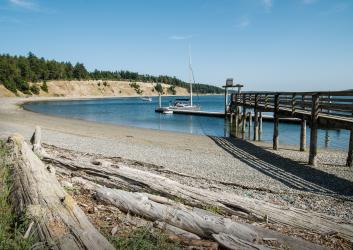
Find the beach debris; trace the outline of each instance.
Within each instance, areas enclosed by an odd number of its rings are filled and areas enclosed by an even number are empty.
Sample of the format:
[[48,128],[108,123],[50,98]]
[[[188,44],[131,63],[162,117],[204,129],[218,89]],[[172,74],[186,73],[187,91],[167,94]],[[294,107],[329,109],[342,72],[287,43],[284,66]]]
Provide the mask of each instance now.
[[[124,164],[117,165],[113,164],[102,167],[99,165],[85,164],[85,165],[64,159],[50,158],[45,158],[44,161],[49,162],[55,162],[58,169],[70,170],[69,172],[73,173],[77,172],[86,179],[91,180],[112,188],[137,191],[145,193],[156,193],[161,194],[166,197],[172,197],[177,200],[181,200],[186,205],[202,208],[205,207],[216,207],[221,214],[230,215],[234,215],[247,220],[263,222],[267,224],[275,223],[281,225],[288,226],[301,230],[306,230],[324,234],[333,230],[341,237],[349,241],[353,241],[353,229],[352,225],[344,223],[338,218],[315,212],[292,207],[278,205],[248,197],[222,192],[217,192],[205,189],[197,188],[185,185],[160,175],[138,169],[128,167]],[[87,183],[83,185],[93,185]]]
[[111,231],[111,235],[113,236],[117,233],[118,229],[118,225],[114,227],[113,227]]
[[205,210],[196,208],[179,207],[158,203],[149,199],[144,193],[131,192],[115,189],[108,188],[97,184],[89,185],[85,185],[89,181],[83,178],[76,179],[76,183],[80,183],[86,186],[92,186],[96,193],[95,197],[106,204],[115,205],[118,209],[127,213],[142,217],[152,221],[156,221],[159,228],[167,228],[175,234],[178,232],[179,236],[183,233],[184,237],[190,233],[202,238],[211,239],[215,240],[221,245],[231,249],[267,249],[262,238],[276,238],[281,244],[289,247],[298,246],[302,249],[321,249],[320,247],[302,240],[282,235],[271,230],[256,227],[249,224],[239,223],[220,215],[215,214]]
[[[11,195],[11,201],[15,214],[19,216],[25,213],[32,222],[25,235],[27,238],[31,231],[40,240],[48,245],[58,249],[114,249],[112,245],[103,237],[91,223],[83,212],[70,195],[66,193],[54,175],[48,172],[44,164],[30,148],[22,136],[18,134],[15,134],[9,138],[7,143],[12,152],[10,155],[13,166],[14,177]],[[41,147],[40,146],[32,149],[38,150]],[[31,230],[33,226],[36,230]],[[55,247],[51,244],[55,243]],[[33,141],[38,143],[38,140]]]
[[[315,237],[320,237],[319,234],[329,237],[341,237],[352,242],[353,227],[332,216],[281,205],[267,202],[248,197],[242,197],[238,195],[214,191],[187,186],[160,175],[134,168],[129,167],[121,161],[112,163],[107,158],[101,159],[97,158],[90,162],[79,162],[73,157],[65,157],[46,155],[42,161],[52,164],[62,176],[77,176],[70,179],[72,183],[77,184],[90,191],[97,199],[109,204],[109,207],[115,207],[124,211],[114,202],[103,196],[97,190],[104,188],[115,191],[109,194],[126,190],[143,197],[146,206],[164,205],[171,210],[175,209],[183,211],[195,210],[206,207],[217,207],[218,215],[225,219],[224,215],[238,218],[247,221],[258,222],[257,225],[244,224],[257,234],[255,242],[248,244],[239,238],[225,232],[219,232],[213,235],[197,235],[202,238],[207,237],[214,239],[221,245],[225,247],[238,247],[252,249],[256,248],[261,249],[267,246],[277,247],[282,246],[298,246],[302,249],[320,249],[320,247],[267,229],[274,229],[274,224],[278,227],[277,231],[288,234],[285,228],[291,227],[298,230],[300,238],[308,238],[302,232],[315,232]],[[212,216],[209,211],[201,210],[207,215]],[[132,212],[132,214],[148,218],[147,216],[136,214]],[[165,219],[163,215],[157,220]],[[339,239],[337,245],[342,244]],[[320,242],[321,238],[314,241]],[[169,224],[167,220],[162,222]]]

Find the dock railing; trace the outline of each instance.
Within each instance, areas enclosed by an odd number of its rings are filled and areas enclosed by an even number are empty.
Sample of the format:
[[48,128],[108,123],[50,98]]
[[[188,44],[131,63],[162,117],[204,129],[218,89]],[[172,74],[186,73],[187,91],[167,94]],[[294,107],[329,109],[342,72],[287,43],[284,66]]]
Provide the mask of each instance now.
[[280,118],[298,118],[301,122],[300,145],[300,150],[304,151],[306,147],[306,122],[309,122],[310,128],[310,143],[309,164],[313,165],[317,165],[317,131],[319,127],[330,128],[346,129],[350,131],[350,139],[346,166],[352,166],[353,156],[353,90],[346,91],[314,92],[248,92],[234,93],[231,95],[230,112],[231,117],[235,116],[235,122],[233,124],[236,136],[240,131],[244,134],[247,116],[246,109],[254,109],[254,140],[258,140],[259,136],[259,125],[261,122],[262,112],[273,112],[274,129],[273,136],[273,149],[278,150],[278,131]]

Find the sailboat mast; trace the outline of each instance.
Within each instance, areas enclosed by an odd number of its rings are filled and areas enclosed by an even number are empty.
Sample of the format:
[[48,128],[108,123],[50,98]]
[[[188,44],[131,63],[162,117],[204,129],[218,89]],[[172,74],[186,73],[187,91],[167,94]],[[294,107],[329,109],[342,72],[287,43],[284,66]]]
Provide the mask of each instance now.
[[189,43],[189,76],[190,92],[190,105],[193,106],[193,101],[192,97],[193,99],[192,84],[192,80],[193,76],[191,63],[191,47]]

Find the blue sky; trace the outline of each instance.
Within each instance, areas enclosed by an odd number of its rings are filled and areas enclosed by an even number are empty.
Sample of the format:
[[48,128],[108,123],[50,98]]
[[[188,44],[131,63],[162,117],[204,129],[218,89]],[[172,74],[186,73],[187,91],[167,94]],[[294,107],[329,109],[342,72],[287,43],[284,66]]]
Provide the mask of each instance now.
[[123,69],[156,75],[165,74],[188,80],[188,44],[191,44],[192,63],[197,81],[221,86],[227,77],[234,77],[236,82],[242,82],[248,90],[336,90],[353,88],[353,0],[185,0],[127,0],[123,1],[65,0],[56,1],[30,0],[0,0],[0,53],[24,55],[31,51],[40,56],[61,61],[82,62],[88,69],[119,70]]

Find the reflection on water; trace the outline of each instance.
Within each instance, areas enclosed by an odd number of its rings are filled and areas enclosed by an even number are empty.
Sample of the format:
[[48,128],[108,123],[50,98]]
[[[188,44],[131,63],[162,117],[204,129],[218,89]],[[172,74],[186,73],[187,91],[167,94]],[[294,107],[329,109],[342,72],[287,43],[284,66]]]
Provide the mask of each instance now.
[[[227,137],[230,133],[230,122],[222,118],[158,113],[154,111],[158,104],[158,97],[153,97],[153,102],[145,102],[138,98],[121,98],[97,99],[74,101],[56,101],[27,103],[24,108],[37,112],[59,116],[75,118],[111,124],[117,124],[138,127],[196,134]],[[347,130],[319,130],[318,135],[319,147],[342,149],[346,150],[348,146],[349,134]],[[299,145],[300,133],[300,126],[295,124],[286,124],[280,123],[279,130],[279,144],[294,144]],[[201,106],[201,109],[207,111],[217,111],[222,112],[224,108],[223,104],[224,100],[224,96],[202,96],[195,97],[194,101]],[[272,122],[263,121],[262,127],[261,140],[265,141],[272,142],[273,126]],[[246,126],[246,134],[243,135],[245,139],[252,139],[253,127]],[[167,106],[175,97],[162,97],[162,106]],[[310,128],[307,128],[307,145],[309,145],[310,132]]]

